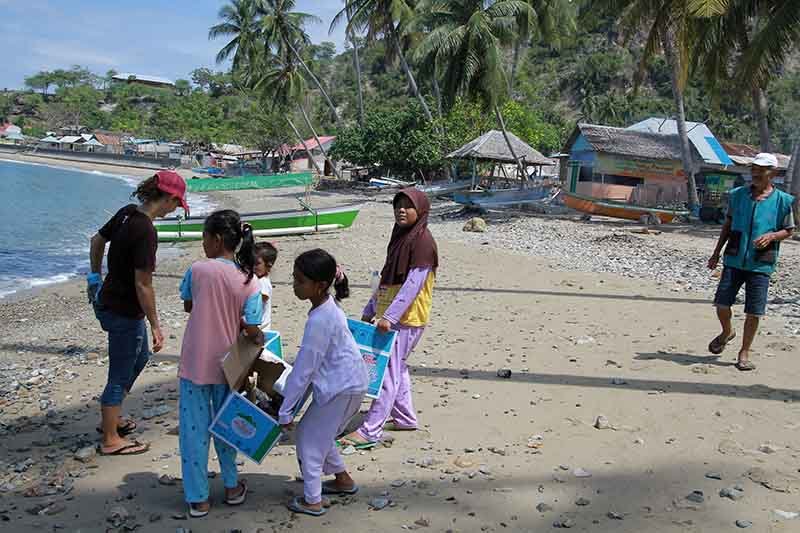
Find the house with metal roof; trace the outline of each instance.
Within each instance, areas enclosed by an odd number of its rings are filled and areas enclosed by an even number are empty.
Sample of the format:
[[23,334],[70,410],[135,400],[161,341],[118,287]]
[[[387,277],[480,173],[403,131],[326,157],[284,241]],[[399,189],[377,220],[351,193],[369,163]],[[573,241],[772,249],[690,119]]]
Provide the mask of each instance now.
[[[687,134],[690,142],[701,158],[703,163],[707,165],[728,166],[735,165],[728,155],[722,145],[716,138],[709,128],[705,124],[694,122],[686,122]],[[671,119],[652,117],[629,126],[625,129],[654,133],[674,135],[678,135],[677,121]]]
[[161,77],[148,75],[144,75],[132,73],[118,73],[111,78],[116,82],[135,83],[154,87],[167,88],[174,88],[175,84],[174,81]]
[[[646,205],[678,203],[686,199],[686,178],[682,162],[680,140],[677,134],[661,133],[644,130],[620,128],[589,124],[578,124],[564,147],[562,159],[567,159],[566,164],[562,165],[562,178],[568,191],[594,198]],[[698,171],[703,160],[697,149],[692,147],[692,166]]]

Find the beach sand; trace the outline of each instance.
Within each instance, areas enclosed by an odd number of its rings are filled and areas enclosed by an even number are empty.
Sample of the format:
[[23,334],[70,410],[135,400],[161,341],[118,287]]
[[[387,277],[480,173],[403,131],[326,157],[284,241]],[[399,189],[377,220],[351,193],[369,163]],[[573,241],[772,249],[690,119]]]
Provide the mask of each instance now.
[[[706,346],[719,330],[706,293],[676,290],[662,282],[600,272],[563,271],[553,259],[508,249],[492,234],[459,236],[452,228],[461,222],[435,220],[431,228],[439,243],[441,260],[431,324],[410,361],[421,430],[395,434],[392,445],[344,457],[361,490],[355,497],[335,498],[325,518],[293,516],[284,506],[291,495],[302,493],[293,446],[281,445],[258,466],[243,460],[241,471],[251,490],[247,502],[237,509],[223,506],[220,476],[212,480],[212,513],[207,519],[185,520],[180,483],[165,477],[179,478],[176,366],[186,319],[178,295],[179,280],[191,261],[202,256],[200,244],[180,245],[183,255],[160,262],[155,280],[160,314],[167,339],[164,351],[154,356],[124,407],[140,423],[139,439],[153,443],[151,451],[143,456],[74,460],[74,451],[97,443],[98,403],[106,373],[106,340],[86,301],[82,281],[53,286],[20,300],[0,303],[0,528],[7,531],[124,531],[107,520],[116,512],[129,514],[127,525],[146,532],[189,530],[199,532],[317,530],[366,532],[417,529],[435,531],[546,531],[558,525],[577,531],[654,532],[710,532],[735,530],[737,520],[752,522],[752,531],[798,531],[800,520],[780,518],[773,510],[799,511],[798,435],[800,431],[800,351],[779,317],[767,318],[755,346],[757,371],[743,374],[734,369],[735,345],[718,358],[707,354]],[[298,252],[318,246],[331,251],[345,266],[354,289],[343,307],[356,318],[369,295],[369,273],[381,267],[393,220],[388,195],[373,198],[318,192],[314,205],[333,205],[359,199],[366,203],[353,228],[339,233],[275,239],[280,255],[273,272],[273,325],[283,333],[284,351],[292,360],[302,333],[308,305],[295,299],[291,289],[291,262]],[[246,210],[281,209],[295,205],[297,190],[231,192],[215,197],[218,204]],[[720,490],[740,486],[736,501],[719,496]],[[601,414],[609,422],[607,430],[593,427]],[[380,511],[369,509],[383,498],[391,503]],[[497,376],[500,369],[511,369],[510,379]],[[702,238],[661,234],[664,239]],[[735,322],[741,336],[741,315]]]

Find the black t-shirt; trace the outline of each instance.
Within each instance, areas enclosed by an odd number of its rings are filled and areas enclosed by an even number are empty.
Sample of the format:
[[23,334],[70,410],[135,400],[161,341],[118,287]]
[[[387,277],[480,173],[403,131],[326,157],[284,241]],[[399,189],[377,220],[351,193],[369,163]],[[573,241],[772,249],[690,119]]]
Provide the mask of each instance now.
[[110,243],[107,262],[108,266],[108,273],[103,284],[101,299],[101,304],[114,313],[130,318],[139,319],[144,318],[144,312],[139,302],[135,285],[135,270],[154,273],[156,264],[157,234],[151,219],[139,210],[136,205],[131,204],[122,208],[99,230],[99,234]]

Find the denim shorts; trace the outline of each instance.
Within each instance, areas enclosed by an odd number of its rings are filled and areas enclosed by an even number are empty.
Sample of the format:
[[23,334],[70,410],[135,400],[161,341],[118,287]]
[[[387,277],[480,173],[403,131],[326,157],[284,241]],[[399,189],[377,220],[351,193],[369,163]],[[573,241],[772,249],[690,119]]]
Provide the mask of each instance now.
[[108,333],[108,344],[109,366],[107,383],[100,399],[102,406],[107,407],[119,406],[148,362],[150,355],[146,325],[144,319],[134,319],[115,314],[100,304],[95,302],[94,310],[103,330]]
[[745,285],[745,314],[755,316],[764,316],[766,310],[770,280],[770,274],[742,270],[731,267],[724,267],[714,301],[715,306],[728,308],[732,307],[742,286]]

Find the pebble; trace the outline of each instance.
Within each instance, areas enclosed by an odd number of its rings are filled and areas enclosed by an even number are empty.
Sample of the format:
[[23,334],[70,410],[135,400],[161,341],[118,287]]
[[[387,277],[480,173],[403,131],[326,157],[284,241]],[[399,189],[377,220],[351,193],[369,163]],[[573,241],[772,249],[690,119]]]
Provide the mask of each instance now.
[[505,379],[510,379],[512,375],[512,371],[509,369],[499,369],[496,373],[498,377]]
[[704,503],[705,499],[703,491],[695,490],[685,497],[686,500],[695,503]]
[[581,506],[586,506],[590,505],[591,501],[588,499],[583,497],[579,497],[575,502],[576,505]]
[[580,468],[575,468],[573,471],[573,475],[578,478],[588,478],[593,477],[591,473],[584,469],[579,467]]
[[540,503],[536,506],[536,510],[541,513],[545,513],[553,511],[553,507],[545,503]]
[[615,520],[623,520],[624,518],[625,517],[621,514],[613,511],[609,511],[606,516],[610,519]]
[[340,451],[341,455],[348,456],[355,454],[358,450],[352,445],[348,445]]
[[398,479],[391,482],[391,486],[394,488],[398,488],[402,487],[406,484],[406,480]]
[[719,495],[722,498],[727,498],[732,500],[737,501],[744,497],[744,493],[740,490],[735,487],[727,487],[720,490]]
[[368,504],[370,508],[377,511],[385,508],[392,502],[387,498],[376,497],[369,500]]
[[415,521],[414,524],[420,527],[428,527],[430,526],[430,522],[427,518],[423,517],[421,517]]
[[742,528],[742,529],[751,527],[752,526],[752,522],[748,520],[736,520],[735,524],[738,528]]
[[705,478],[717,480],[722,480],[722,474],[717,472],[709,472],[705,474]]
[[157,417],[162,416],[172,411],[173,409],[170,405],[164,404],[159,404],[157,406],[143,410],[141,417],[145,420],[149,420]]
[[779,450],[770,444],[763,444],[759,446],[758,450],[763,453],[768,454],[773,454],[777,452]]
[[602,415],[598,415],[595,421],[594,426],[597,430],[612,429],[612,427],[608,419]]
[[78,461],[83,463],[87,463],[93,460],[97,456],[97,451],[96,446],[87,446],[80,449],[74,454],[74,458]]
[[569,518],[565,518],[558,521],[554,522],[553,526],[556,528],[571,528],[575,526],[575,523],[573,519]]

